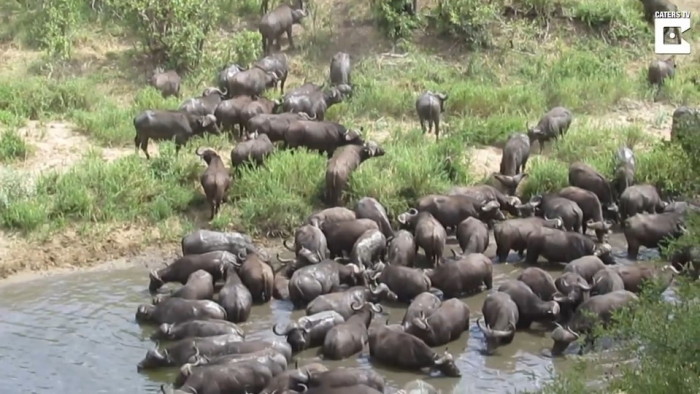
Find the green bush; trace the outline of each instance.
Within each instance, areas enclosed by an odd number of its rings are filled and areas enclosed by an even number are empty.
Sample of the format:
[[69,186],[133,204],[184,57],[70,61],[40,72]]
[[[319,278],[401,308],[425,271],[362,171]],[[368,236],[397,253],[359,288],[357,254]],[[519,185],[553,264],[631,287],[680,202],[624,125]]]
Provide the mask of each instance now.
[[6,78],[0,79],[0,110],[25,119],[39,119],[48,115],[62,116],[73,110],[91,110],[95,104],[95,95],[92,84],[85,78],[75,78],[63,80],[57,80],[40,77],[32,77],[19,80],[15,78]]
[[407,5],[413,0],[372,0],[375,17],[379,26],[386,35],[392,40],[396,40],[409,37],[414,29],[418,26],[418,17],[412,16],[405,12]]
[[81,21],[81,15],[82,8],[86,6],[85,2],[77,0],[34,0],[29,2],[34,5],[36,12],[36,19],[32,21],[30,29],[32,38],[44,49],[51,58],[62,60],[69,59],[72,53],[74,36],[76,28]]
[[681,147],[676,144],[670,143],[664,143],[653,146],[652,149],[646,152],[641,152],[636,154],[637,170],[635,176],[636,183],[647,183],[655,185],[660,190],[670,195],[676,196],[681,195],[691,195],[700,192],[700,177],[693,171],[689,169],[688,165],[692,162],[688,155]]
[[528,199],[535,195],[557,191],[564,187],[568,186],[568,170],[569,164],[554,159],[550,159],[542,156],[536,156],[529,159],[525,172],[527,172],[528,176],[523,183],[521,194],[524,199]]
[[478,0],[439,0],[437,7],[434,8],[431,18],[438,31],[442,34],[461,41],[472,47],[490,47],[492,39],[490,28],[493,22],[498,18],[500,10],[500,6],[499,2],[485,2]]
[[155,62],[179,70],[191,70],[197,67],[204,56],[203,47],[207,37],[213,29],[213,25],[218,19],[219,8],[214,0],[183,0],[174,2],[167,0],[106,0],[106,3],[115,15],[125,18],[128,24],[128,28],[138,35],[145,49]]
[[29,147],[27,144],[17,131],[13,130],[5,130],[0,135],[0,162],[6,162],[13,161],[18,159],[22,160],[26,159],[29,153]]
[[593,1],[568,1],[567,6],[570,10],[570,15],[574,18],[582,22],[595,31],[616,42],[621,41],[641,41],[641,38],[651,33],[649,28],[643,19],[641,2],[634,0],[595,0]]

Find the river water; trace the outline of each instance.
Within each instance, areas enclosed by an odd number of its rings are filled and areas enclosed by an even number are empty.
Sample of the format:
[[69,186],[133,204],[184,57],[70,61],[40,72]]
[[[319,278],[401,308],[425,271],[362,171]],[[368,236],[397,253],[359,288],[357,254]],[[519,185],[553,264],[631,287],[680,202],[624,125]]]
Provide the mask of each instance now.
[[[137,374],[136,365],[154,345],[149,338],[154,328],[136,324],[134,317],[138,304],[150,302],[148,291],[148,267],[133,263],[121,266],[52,275],[28,281],[0,284],[0,379],[3,394],[53,393],[91,394],[100,393],[140,393],[159,392],[160,384],[172,382],[176,372],[172,369]],[[536,389],[552,377],[553,373],[570,365],[572,361],[561,358],[554,360],[545,355],[552,342],[545,327],[533,324],[531,331],[518,331],[512,344],[499,348],[496,355],[486,357],[481,354],[483,337],[476,324],[486,292],[463,299],[470,306],[472,324],[469,331],[447,346],[463,374],[461,378],[432,377],[422,374],[393,370],[369,362],[367,351],[357,357],[337,362],[322,361],[329,367],[348,366],[377,369],[386,379],[387,386],[397,388],[414,379],[422,378],[445,393],[513,393]],[[273,338],[272,325],[301,317],[304,311],[293,311],[290,302],[274,300],[267,304],[254,307],[249,321],[241,324],[248,339]],[[516,264],[494,264],[494,288],[507,279],[516,277],[522,268]],[[392,323],[400,322],[406,306],[385,304],[385,315],[377,316],[373,323],[382,324],[389,318]],[[299,365],[320,361],[315,348],[296,355]],[[613,234],[612,241],[618,257],[623,255],[624,238]],[[494,256],[492,245],[486,255]],[[511,254],[510,258],[517,261],[517,255]]]

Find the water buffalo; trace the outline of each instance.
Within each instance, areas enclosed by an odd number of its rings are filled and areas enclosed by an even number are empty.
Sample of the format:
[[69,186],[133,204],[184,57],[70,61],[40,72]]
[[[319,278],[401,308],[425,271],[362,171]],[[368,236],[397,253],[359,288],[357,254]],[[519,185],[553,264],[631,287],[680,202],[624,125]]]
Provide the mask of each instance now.
[[425,135],[426,131],[425,123],[428,123],[427,133],[432,132],[433,124],[435,126],[436,141],[439,140],[440,126],[440,116],[444,111],[445,102],[448,98],[448,95],[441,93],[435,93],[431,91],[426,91],[417,98],[415,105],[422,131]]
[[330,80],[333,85],[347,85],[351,86],[351,62],[350,55],[344,52],[338,52],[331,58],[329,77],[330,75]]
[[580,207],[582,214],[582,231],[584,235],[589,228],[594,230],[599,242],[603,242],[606,235],[612,226],[612,222],[604,220],[603,215],[602,206],[596,194],[588,190],[573,186],[569,186],[564,188],[557,193],[557,195],[575,202]]
[[274,146],[267,135],[256,132],[249,136],[249,138],[237,144],[231,151],[231,162],[234,167],[238,167],[244,164],[249,163],[258,166],[262,165],[267,157],[271,155],[274,150]]
[[321,295],[340,290],[340,284],[347,284],[352,286],[363,283],[364,279],[362,270],[357,266],[353,264],[344,265],[332,260],[325,260],[317,264],[303,267],[293,273],[289,283],[289,288],[290,298],[296,308],[301,308]]
[[324,387],[325,388],[339,388],[360,385],[372,388],[380,392],[384,392],[384,388],[385,384],[384,379],[379,373],[370,369],[358,368],[338,368],[328,371],[306,371],[306,382],[310,388]]
[[537,233],[541,227],[561,229],[563,226],[563,221],[559,218],[549,220],[539,217],[529,217],[525,218],[511,219],[494,224],[494,238],[497,245],[496,254],[500,262],[505,262],[511,249],[517,251],[522,258],[527,247],[527,242],[530,236]]
[[325,311],[336,311],[346,320],[350,318],[355,311],[351,307],[353,303],[376,302],[385,300],[394,301],[398,298],[396,294],[392,292],[386,284],[382,283],[376,286],[371,284],[369,287],[363,286],[355,286],[343,291],[329,293],[321,295],[317,297],[307,305],[306,310],[307,316],[319,313]]
[[663,60],[654,59],[649,65],[647,76],[648,81],[650,84],[658,86],[663,85],[664,81],[668,78],[673,78],[675,74],[676,66],[677,66],[673,56],[667,59]]
[[623,224],[625,238],[628,244],[627,254],[629,259],[636,259],[641,245],[649,248],[653,248],[666,245],[671,240],[681,236],[684,232],[684,214],[676,212],[667,212],[669,213],[649,214],[638,214],[625,220]]
[[630,148],[623,146],[616,152],[614,163],[615,173],[612,185],[617,197],[619,198],[626,188],[633,184],[636,170],[636,163],[634,153]]
[[272,268],[266,260],[258,253],[252,253],[247,255],[239,254],[239,259],[242,263],[239,269],[239,274],[242,282],[250,291],[254,302],[267,302],[272,298],[272,294],[274,275]]
[[[641,292],[645,282],[650,280],[659,279],[663,280],[665,285],[668,286],[673,279],[674,276],[680,272],[671,265],[666,265],[660,268],[640,265],[632,265],[628,266],[615,266],[609,267],[618,273],[622,279],[625,290],[635,293]],[[670,275],[665,278],[659,276],[670,270]]]
[[641,0],[644,10],[644,19],[649,23],[653,24],[654,22],[656,12],[671,11],[676,11],[678,10],[677,6],[668,0]]
[[274,377],[271,381],[260,394],[296,394],[303,391],[306,388],[304,382],[308,382],[309,376],[328,371],[328,368],[319,363],[312,363],[294,370],[288,370]]
[[508,280],[499,287],[497,291],[507,293],[517,305],[519,316],[516,327],[519,329],[528,329],[533,321],[553,321],[558,315],[560,311],[560,305],[555,301],[544,301],[533,292],[528,285],[521,281],[517,280]]
[[309,121],[301,120],[292,122],[289,126],[284,136],[284,142],[287,147],[291,148],[304,147],[310,150],[316,150],[321,153],[326,152],[329,159],[332,157],[335,150],[344,145],[357,145],[361,146],[365,143],[359,131],[351,130],[340,124],[335,122],[317,121]]
[[367,302],[363,304],[351,304],[354,313],[343,323],[337,325],[330,329],[327,334],[323,343],[322,353],[326,359],[339,360],[347,358],[361,351],[368,340],[368,335],[367,330],[372,319],[374,313],[381,313],[383,310],[381,306]]
[[254,252],[256,249],[252,242],[252,239],[247,235],[236,232],[221,232],[201,229],[192,232],[184,236],[181,241],[182,251],[183,255],[200,254],[216,251],[227,251],[233,254],[233,257],[238,256],[241,252],[245,253]]
[[485,299],[482,307],[483,319],[477,320],[477,325],[484,335],[486,346],[485,352],[492,355],[498,347],[512,342],[515,334],[517,324],[519,320],[519,312],[518,307],[509,294],[505,292],[496,291],[489,294]]
[[590,166],[585,163],[579,161],[571,164],[569,168],[568,179],[570,186],[575,186],[592,192],[596,194],[602,206],[606,212],[613,216],[617,215],[618,208],[614,201],[614,198],[610,182],[602,175]]
[[278,330],[277,325],[273,326],[273,331],[276,335],[285,336],[293,351],[298,352],[310,348],[322,346],[327,333],[334,327],[345,322],[345,319],[338,312],[332,311],[324,311],[311,315],[302,317],[295,322],[290,322],[283,331]]
[[437,296],[429,292],[423,292],[415,297],[411,302],[405,313],[401,324],[405,331],[409,331],[410,328],[415,320],[420,318],[420,316],[429,316],[440,307],[441,301]]
[[307,394],[382,394],[383,392],[375,389],[366,385],[360,384],[358,385],[352,385],[337,387],[332,387],[324,386],[314,387],[307,389],[302,393]]
[[333,207],[331,208],[327,208],[312,214],[306,219],[306,223],[312,225],[322,228],[327,224],[344,221],[348,221],[356,219],[362,219],[357,217],[354,211],[344,207]]
[[[519,198],[511,195],[507,195],[497,188],[491,185],[482,184],[465,187],[458,186],[451,189],[447,194],[452,196],[457,195],[462,195],[470,197],[483,206],[494,200],[498,202],[499,206],[513,215],[519,216],[519,212],[516,206],[521,203]],[[512,177],[498,174],[494,174],[494,178],[502,184],[513,190],[509,194],[513,194],[519,183],[525,176],[521,174]],[[505,219],[501,212],[481,212],[485,216],[480,219],[485,220],[490,217],[499,220]]]
[[294,247],[290,247],[285,239],[282,244],[289,250],[294,252],[298,259],[303,258],[305,262],[312,264],[318,263],[319,262],[327,257],[327,241],[325,235],[321,229],[316,226],[308,224],[304,224],[295,230],[294,237]]
[[[214,292],[214,281],[213,276],[206,271],[201,269],[191,273],[185,285],[173,292],[169,297],[176,297],[194,300],[199,300],[212,299]],[[154,299],[154,303],[159,303],[165,299],[160,296],[162,295],[157,295]]]
[[325,222],[320,226],[326,237],[331,259],[346,254],[350,254],[356,242],[365,231],[373,229],[378,229],[378,225],[373,220],[367,219],[355,219],[333,222]]
[[427,277],[422,270],[398,265],[386,265],[383,263],[379,263],[370,275],[371,279],[387,285],[397,296],[399,301],[404,302],[409,302],[418,295],[431,289],[431,280]]
[[161,68],[156,69],[149,81],[150,85],[161,92],[162,97],[166,98],[170,96],[174,96],[180,99],[180,88],[181,78],[175,70],[171,70],[165,71]]
[[249,120],[261,114],[271,114],[277,112],[281,105],[280,100],[270,100],[260,96],[258,99],[247,104],[240,113],[240,117],[241,133],[245,128],[246,134],[251,134],[247,129],[247,125]]
[[590,294],[592,296],[605,294],[619,290],[626,290],[622,278],[617,271],[611,268],[607,268],[597,272],[594,276],[592,282],[592,288]]
[[221,91],[225,91],[230,92],[230,81],[234,75],[249,68],[242,66],[238,64],[230,64],[222,67],[219,72],[218,77],[218,86]]
[[182,383],[176,393],[199,394],[208,394],[258,392],[262,390],[272,379],[280,368],[277,364],[273,367],[257,360],[247,360],[243,362],[227,362],[192,366],[188,363],[182,367],[178,380]]
[[385,208],[381,203],[374,198],[370,197],[363,197],[355,204],[354,211],[357,218],[364,218],[374,220],[378,225],[380,230],[387,239],[394,235],[393,229]]
[[539,257],[542,256],[551,263],[566,263],[583,256],[594,255],[598,257],[607,264],[614,264],[614,258],[611,253],[613,248],[608,244],[597,244],[588,237],[580,233],[568,232],[556,229],[541,227],[538,232],[534,233],[528,238],[527,243],[526,263],[532,265],[536,264]]
[[596,273],[601,270],[606,268],[606,264],[599,257],[588,255],[570,261],[565,265],[563,272],[570,272],[578,274],[588,283],[592,283],[592,280]]
[[429,195],[422,198],[418,201],[417,208],[417,212],[429,212],[440,224],[446,228],[456,228],[461,222],[469,217],[474,217],[483,221],[487,221],[494,218],[504,219],[502,212],[499,216],[500,210],[500,204],[495,199],[484,203],[470,196],[458,194],[449,196],[443,195]]
[[483,254],[477,253],[463,255],[456,255],[451,259],[446,259],[442,264],[431,270],[426,270],[429,279],[433,286],[441,290],[446,297],[459,297],[465,294],[472,294],[481,290],[482,283],[486,289],[492,289],[493,271],[493,266],[491,260]]
[[225,199],[231,183],[231,178],[228,170],[225,166],[222,159],[217,152],[211,149],[205,149],[203,152],[199,147],[194,153],[207,163],[207,168],[200,177],[200,182],[205,193],[206,198],[210,206],[210,220],[214,218],[219,211]]
[[385,153],[381,147],[372,141],[368,141],[361,145],[356,145],[352,144],[339,147],[328,161],[325,177],[325,195],[326,203],[332,206],[336,206],[341,205],[342,195],[347,187],[351,174],[365,161],[371,158],[383,156]]
[[261,114],[249,119],[245,128],[249,134],[256,132],[260,134],[266,134],[271,142],[284,141],[284,136],[292,123],[299,120],[312,120],[304,113],[282,113],[280,114]]
[[539,141],[539,152],[541,153],[544,147],[544,143],[552,139],[556,140],[567,132],[573,119],[571,111],[563,107],[554,107],[542,116],[536,126],[531,128],[526,124],[526,129],[530,144],[531,144],[535,141]]
[[244,285],[239,276],[235,266],[232,265],[227,268],[226,275],[226,280],[219,293],[218,301],[226,311],[227,316],[230,321],[238,323],[246,321],[249,317],[253,301],[252,295],[248,288]]
[[279,300],[289,300],[289,281],[293,272],[289,267],[282,266],[276,271],[274,276],[273,291],[273,298]]
[[553,299],[560,305],[560,312],[559,321],[567,321],[570,316],[582,302],[589,298],[591,287],[588,281],[579,274],[574,272],[565,272],[554,281],[558,292],[553,295]]
[[452,355],[446,352],[442,357],[434,351],[420,339],[410,334],[389,328],[387,326],[381,325],[381,326],[369,328],[369,346],[371,358],[381,363],[392,366],[404,369],[411,370],[426,368],[438,368],[445,376],[456,377],[462,376],[459,370],[456,366]]
[[619,290],[610,293],[594,296],[581,304],[577,309],[571,320],[565,328],[560,326],[552,332],[552,336],[554,343],[551,352],[553,356],[560,355],[564,352],[570,343],[575,341],[579,337],[580,333],[590,333],[597,323],[607,324],[610,322],[613,312],[623,308],[638,300],[638,298],[635,294],[625,290]]
[[211,320],[191,320],[173,324],[165,323],[160,325],[157,331],[152,335],[152,339],[157,339],[177,340],[194,337],[206,337],[230,334],[236,334],[244,338],[244,331],[234,323],[224,320],[209,319]]
[[322,121],[325,119],[325,113],[330,107],[343,101],[346,92],[352,90],[346,85],[333,86],[325,90],[316,90],[301,94],[297,92],[290,93],[284,96],[282,100],[282,108],[284,112],[305,113],[310,117]]
[[161,350],[157,347],[148,351],[145,357],[137,366],[138,371],[173,366],[179,366],[194,361],[192,357],[196,355],[208,357],[214,357],[230,353],[233,348],[234,350],[243,339],[240,335],[234,333],[198,338],[186,338],[178,340]]
[[426,257],[433,266],[437,266],[442,258],[443,252],[446,245],[447,233],[442,224],[428,211],[419,212],[412,207],[408,212],[399,215],[398,218],[399,223],[410,228],[414,228],[416,246],[423,249]]
[[544,301],[549,301],[553,299],[553,296],[557,291],[554,280],[548,272],[536,267],[526,267],[519,275],[516,279],[526,283],[534,293]]
[[455,297],[442,302],[438,309],[428,315],[423,314],[413,321],[407,330],[407,332],[423,340],[429,347],[440,346],[459,338],[464,331],[468,330],[469,326],[470,308],[464,303]]
[[240,95],[233,98],[222,101],[217,107],[214,113],[215,117],[216,117],[218,126],[223,130],[229,130],[234,131],[237,124],[239,127],[239,135],[242,136],[245,125],[242,120],[242,113],[247,106],[255,100],[250,96],[244,95]]
[[533,207],[539,214],[538,216],[542,216],[546,219],[551,218],[560,218],[563,223],[563,227],[566,231],[581,232],[583,217],[583,212],[577,203],[567,198],[561,197],[554,194],[547,194],[542,196],[533,196],[529,202],[518,206],[519,209],[532,211]]
[[185,100],[179,108],[179,111],[187,112],[195,116],[201,116],[214,115],[217,108],[227,94],[227,92],[214,87],[208,87],[203,92],[200,97],[196,97]]
[[263,69],[264,71],[276,73],[280,84],[280,94],[284,94],[284,87],[289,71],[287,56],[283,53],[275,53],[262,58],[254,63],[253,62],[253,67],[257,67]]
[[279,79],[279,75],[273,71],[266,71],[258,67],[253,67],[247,70],[242,71],[232,76],[229,80],[229,88],[228,92],[231,97],[235,97],[245,95],[256,99],[261,96],[266,89],[274,87]]
[[176,152],[192,137],[208,132],[215,134],[220,134],[216,121],[215,116],[211,114],[200,116],[177,110],[147,110],[134,117],[133,122],[136,132],[134,140],[135,147],[137,153],[139,148],[144,151],[147,159],[151,159],[148,150],[148,143],[149,139],[158,140],[174,140],[176,145]]
[[509,136],[504,147],[500,167],[500,175],[514,176],[523,173],[529,157],[530,151],[530,141],[526,133],[514,133]]
[[292,28],[294,24],[301,24],[302,19],[306,17],[308,12],[303,8],[294,8],[287,4],[280,4],[279,6],[264,15],[261,20],[259,26],[259,31],[262,37],[262,43],[263,53],[266,55],[270,54],[273,48],[280,48],[279,40],[284,32],[286,33],[289,43],[289,48],[293,49],[294,45],[292,35]]
[[387,264],[392,265],[397,265],[413,267],[416,256],[418,247],[411,232],[404,230],[399,230],[393,236],[388,239],[387,254]]
[[488,248],[489,242],[489,231],[487,225],[476,218],[470,217],[461,222],[457,227],[456,236],[463,254],[474,253],[483,253]]
[[158,270],[151,271],[149,275],[150,282],[149,287],[149,292],[155,292],[166,283],[173,282],[178,282],[184,285],[188,280],[191,274],[199,270],[203,270],[209,273],[214,281],[221,279],[227,266],[233,264],[237,261],[234,255],[225,251],[215,251],[201,254],[189,254],[177,259],[168,266]]
[[656,187],[648,184],[630,186],[625,189],[620,196],[619,206],[620,218],[622,222],[638,213],[662,213],[667,204],[666,202],[662,200]]
[[155,305],[147,305],[143,304],[139,305],[136,314],[136,320],[141,323],[153,323],[159,325],[165,323],[177,323],[195,319],[226,319],[226,311],[218,304],[209,300],[191,300],[180,298],[168,298]]
[[375,263],[379,262],[386,252],[386,238],[378,229],[371,229],[366,231],[358,238],[353,247],[350,256],[350,262],[357,265],[363,269],[374,266]]

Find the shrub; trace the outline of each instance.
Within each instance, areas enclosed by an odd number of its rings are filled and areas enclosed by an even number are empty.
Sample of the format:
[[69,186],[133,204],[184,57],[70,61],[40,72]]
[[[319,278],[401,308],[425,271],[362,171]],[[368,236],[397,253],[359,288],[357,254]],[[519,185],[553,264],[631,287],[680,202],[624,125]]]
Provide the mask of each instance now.
[[17,131],[13,130],[5,130],[0,135],[0,162],[6,162],[18,159],[25,160],[29,153],[29,147],[27,144]]
[[557,160],[546,158],[542,156],[537,156],[528,160],[526,171],[529,175],[523,183],[521,194],[524,199],[528,199],[535,195],[557,191],[564,187],[568,186],[568,164]]
[[157,63],[161,63],[178,70],[191,70],[198,66],[203,56],[203,47],[206,39],[218,17],[219,9],[213,0],[183,0],[174,2],[167,0],[107,0],[106,2],[114,14],[127,19],[128,27],[137,34],[148,53]]
[[15,78],[8,78],[0,79],[0,111],[5,111],[24,119],[39,119],[47,115],[64,115],[75,109],[84,110],[92,109],[95,103],[95,94],[89,81],[83,78],[75,78],[63,80],[56,80],[40,77],[32,77],[19,80]]
[[698,193],[700,190],[700,179],[695,172],[689,170],[688,164],[692,162],[688,155],[679,145],[671,143],[663,143],[654,146],[650,151],[637,153],[637,170],[635,176],[636,183],[648,183],[652,184],[669,195],[675,196]]
[[493,20],[498,18],[499,11],[499,6],[498,2],[485,2],[478,0],[439,0],[437,7],[435,7],[431,18],[440,33],[462,41],[471,47],[487,47],[491,45],[492,36],[491,38],[490,26]]
[[52,58],[60,60],[69,59],[72,53],[74,34],[81,17],[81,10],[86,4],[78,0],[36,0],[31,2],[38,8],[36,19],[32,21],[30,30],[31,35],[41,48],[45,49],[48,55]]
[[373,0],[373,8],[376,20],[379,26],[390,39],[395,40],[409,37],[411,33],[418,25],[418,19],[407,12],[408,7],[412,0]]
[[572,17],[582,22],[595,31],[599,32],[610,40],[615,41],[640,41],[640,38],[645,36],[650,31],[643,18],[642,11],[642,7],[639,1],[633,0],[596,0],[594,1],[572,1],[567,4],[569,8]]

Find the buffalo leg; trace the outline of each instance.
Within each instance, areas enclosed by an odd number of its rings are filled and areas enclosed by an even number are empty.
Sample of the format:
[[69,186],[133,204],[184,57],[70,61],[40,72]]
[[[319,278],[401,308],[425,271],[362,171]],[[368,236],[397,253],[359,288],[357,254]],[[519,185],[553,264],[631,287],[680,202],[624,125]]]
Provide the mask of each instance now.
[[284,94],[284,87],[286,79],[286,77],[285,77],[281,79],[280,84],[280,94]]
[[425,135],[426,131],[425,123],[424,119],[420,118],[420,123],[423,135],[424,133]]
[[497,245],[497,249],[496,253],[499,261],[500,262],[502,263],[507,261],[507,258],[509,254],[510,250],[507,246],[499,245]]
[[292,26],[290,25],[286,32],[288,39],[289,45],[289,49],[294,49],[294,45],[292,35]]
[[148,152],[148,138],[144,138],[140,143],[140,146],[141,148],[144,152],[146,156],[146,158],[150,160],[150,156]]
[[435,120],[435,124],[436,142],[439,140],[440,127],[439,129],[440,120],[438,119]]
[[627,250],[628,258],[631,259],[636,260],[638,256],[640,245],[636,240],[631,240],[633,241],[628,241],[628,252]]
[[266,56],[268,53],[268,41],[266,37],[266,36],[263,35],[262,38],[262,46],[263,52]]

